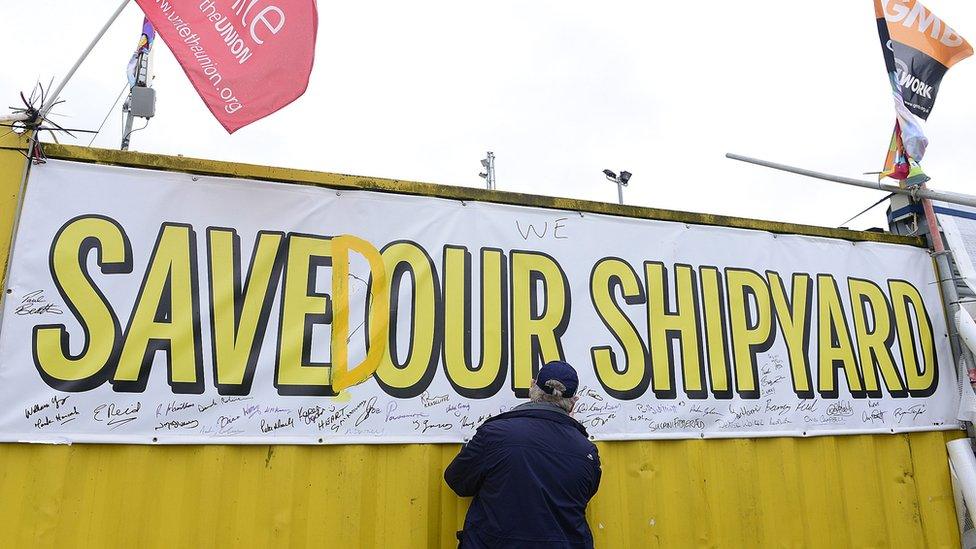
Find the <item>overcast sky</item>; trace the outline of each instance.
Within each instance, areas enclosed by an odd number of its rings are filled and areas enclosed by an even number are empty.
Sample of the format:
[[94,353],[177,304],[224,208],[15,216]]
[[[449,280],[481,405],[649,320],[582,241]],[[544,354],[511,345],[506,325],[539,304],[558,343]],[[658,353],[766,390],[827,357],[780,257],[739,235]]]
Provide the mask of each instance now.
[[[154,88],[158,91],[157,114],[146,130],[132,135],[132,150],[467,186],[482,186],[479,161],[489,149],[497,155],[498,189],[613,202],[617,191],[600,172],[605,168],[634,172],[624,198],[630,204],[831,226],[835,226],[884,195],[788,175],[724,159],[729,151],[849,176],[881,169],[894,117],[870,0],[685,2],[495,0],[491,2],[361,0],[354,2],[318,1],[319,29],[315,66],[307,93],[292,105],[229,136],[209,113],[161,40],[156,41]],[[19,102],[18,93],[62,76],[119,3],[115,1],[2,0],[0,97],[10,106]],[[975,193],[971,179],[976,167],[976,60],[968,59],[948,72],[926,130],[931,142],[924,164],[933,188]],[[60,122],[72,128],[97,129],[126,82],[126,66],[140,34],[142,13],[132,1],[65,90]],[[976,5],[970,0],[927,0],[926,6],[976,44]],[[118,148],[122,117],[119,103],[93,146]],[[884,225],[883,206],[849,225],[856,229]]]

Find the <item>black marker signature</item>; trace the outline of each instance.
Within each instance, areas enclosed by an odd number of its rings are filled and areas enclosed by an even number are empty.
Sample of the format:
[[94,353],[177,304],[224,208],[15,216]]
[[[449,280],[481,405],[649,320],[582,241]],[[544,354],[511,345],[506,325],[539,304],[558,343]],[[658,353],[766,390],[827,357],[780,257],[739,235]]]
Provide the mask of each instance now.
[[93,419],[98,422],[104,422],[113,430],[137,419],[141,408],[141,402],[134,402],[136,403],[123,406],[116,405],[115,403],[103,404],[96,407],[93,412]]
[[63,314],[63,310],[56,304],[47,302],[43,294],[43,290],[37,290],[27,294],[23,297],[21,303],[14,309],[14,314],[23,316],[30,315],[54,314],[59,315]]

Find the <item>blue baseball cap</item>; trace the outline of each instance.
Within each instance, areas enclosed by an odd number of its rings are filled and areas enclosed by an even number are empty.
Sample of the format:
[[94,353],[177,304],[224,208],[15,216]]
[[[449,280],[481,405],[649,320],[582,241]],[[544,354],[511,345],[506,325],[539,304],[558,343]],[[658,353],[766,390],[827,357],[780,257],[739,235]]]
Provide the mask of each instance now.
[[566,390],[562,396],[568,398],[574,396],[579,384],[578,376],[576,370],[568,363],[561,361],[553,361],[547,363],[540,369],[536,379],[536,385],[544,392],[548,394],[553,394],[553,389],[547,386],[546,382],[550,380],[557,380],[565,386]]

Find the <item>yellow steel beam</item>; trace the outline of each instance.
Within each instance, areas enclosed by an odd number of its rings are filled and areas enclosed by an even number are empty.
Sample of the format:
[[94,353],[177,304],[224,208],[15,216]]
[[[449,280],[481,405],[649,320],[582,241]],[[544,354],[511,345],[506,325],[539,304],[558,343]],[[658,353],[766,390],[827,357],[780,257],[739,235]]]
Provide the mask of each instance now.
[[12,235],[18,206],[22,180],[27,162],[25,155],[28,144],[27,136],[17,134],[4,127],[0,127],[0,258],[2,258],[2,271],[0,271],[0,288],[5,288],[5,279]]

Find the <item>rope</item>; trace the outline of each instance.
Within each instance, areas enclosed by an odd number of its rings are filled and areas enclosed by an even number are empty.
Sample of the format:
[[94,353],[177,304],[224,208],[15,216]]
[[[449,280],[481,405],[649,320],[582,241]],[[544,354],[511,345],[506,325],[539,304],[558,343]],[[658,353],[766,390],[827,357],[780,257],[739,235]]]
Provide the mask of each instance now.
[[88,147],[91,147],[94,141],[103,128],[108,119],[113,111],[124,93],[129,87],[127,82],[123,87],[116,99],[113,103],[100,125],[96,131],[88,145]]
[[890,193],[865,209],[858,213],[854,216],[843,222],[837,227],[840,228],[844,226],[851,221],[852,221],[871,210],[872,209],[892,197],[896,193]]

